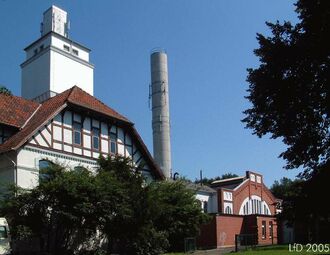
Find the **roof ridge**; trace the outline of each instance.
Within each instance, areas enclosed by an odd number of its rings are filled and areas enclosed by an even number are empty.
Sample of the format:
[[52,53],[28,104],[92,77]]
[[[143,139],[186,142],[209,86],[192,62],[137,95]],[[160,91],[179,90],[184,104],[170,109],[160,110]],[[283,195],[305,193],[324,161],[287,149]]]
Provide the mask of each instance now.
[[32,114],[25,122],[20,129],[23,129],[33,117],[35,115],[42,105],[40,103],[38,106]]
[[[116,115],[120,116],[119,120],[120,119],[124,120],[129,123],[132,123],[128,118],[117,111],[115,110],[111,107],[101,101],[101,100],[94,96],[90,94],[78,86],[76,85],[74,85],[71,89],[71,90],[67,98],[67,101],[74,104],[77,104],[77,102],[73,99],[70,97],[73,96],[73,92],[77,90],[86,94],[92,98],[103,106],[109,109],[115,113]],[[98,111],[95,109],[94,109],[94,110]]]

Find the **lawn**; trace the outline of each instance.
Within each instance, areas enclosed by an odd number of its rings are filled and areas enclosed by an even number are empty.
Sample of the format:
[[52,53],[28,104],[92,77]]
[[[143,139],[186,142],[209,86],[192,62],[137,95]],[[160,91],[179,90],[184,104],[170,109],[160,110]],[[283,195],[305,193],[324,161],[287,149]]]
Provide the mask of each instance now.
[[324,253],[318,252],[314,252],[311,250],[307,252],[307,247],[305,246],[302,251],[298,252],[293,250],[289,251],[289,249],[288,245],[273,245],[275,246],[258,247],[252,250],[251,249],[246,251],[240,251],[234,254],[247,255],[255,255],[253,254],[261,255],[265,254],[266,255],[286,255],[291,254],[289,255],[297,254],[301,255],[302,254],[330,254],[329,252],[322,252]]
[[[322,252],[324,253],[318,252],[313,252],[311,249],[308,253],[305,245],[304,249],[300,252],[290,251],[288,245],[272,245],[274,246],[270,246],[258,247],[252,250],[253,249],[243,250],[245,251],[240,251],[236,253],[228,253],[226,254],[241,255],[289,255],[300,254],[298,255],[306,254],[304,255],[321,254],[330,254],[330,252]],[[185,253],[168,253],[164,255],[184,255]],[[221,254],[216,251],[210,252],[210,251],[204,254]],[[190,253],[190,254],[194,254],[195,253]],[[203,253],[199,253],[197,254],[201,254]]]

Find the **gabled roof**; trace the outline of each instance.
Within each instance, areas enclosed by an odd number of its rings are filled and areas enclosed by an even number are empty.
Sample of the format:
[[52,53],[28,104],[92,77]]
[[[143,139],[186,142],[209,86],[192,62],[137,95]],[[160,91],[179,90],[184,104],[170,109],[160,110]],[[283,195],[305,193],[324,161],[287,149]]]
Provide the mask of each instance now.
[[14,127],[19,128],[24,125],[24,124],[38,107],[39,105],[38,103],[15,96],[10,95],[0,94],[0,124],[8,125]]
[[211,187],[214,188],[221,188],[232,189],[232,190],[239,186],[246,178],[245,176],[241,176],[241,177],[228,178],[228,179],[217,180],[211,183]]
[[215,193],[218,192],[214,189],[206,185],[197,184],[193,183],[187,183],[187,187],[193,190],[207,193]]
[[[154,168],[158,177],[164,178],[162,172],[158,166],[154,161],[150,153],[135,129],[133,123],[128,120],[128,119],[78,87],[75,86],[45,101],[41,104],[15,96],[5,96],[1,95],[0,99],[0,124],[6,124],[11,123],[11,125],[21,129],[17,133],[12,136],[4,143],[0,145],[0,154],[12,150],[16,150],[26,143],[38,130],[59,113],[68,105],[73,106],[80,107],[87,110],[101,115],[107,118],[117,120],[124,124],[133,137],[137,141],[137,145],[146,159],[150,166]],[[6,114],[1,114],[4,111],[10,111]]]

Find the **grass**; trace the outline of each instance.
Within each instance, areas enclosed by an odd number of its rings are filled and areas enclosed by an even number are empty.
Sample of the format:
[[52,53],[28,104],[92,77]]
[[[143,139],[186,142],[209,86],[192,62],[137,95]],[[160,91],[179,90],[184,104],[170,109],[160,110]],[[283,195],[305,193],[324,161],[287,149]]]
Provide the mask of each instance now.
[[[329,252],[322,252],[324,253],[318,252],[313,252],[311,249],[308,253],[307,251],[307,247],[305,245],[303,251],[299,252],[291,251],[289,251],[289,246],[287,245],[272,245],[274,246],[270,246],[256,247],[255,249],[251,249],[240,251],[236,253],[229,253],[227,254],[238,255],[290,255],[298,254],[301,255],[324,254],[330,254]],[[163,254],[166,255],[183,255],[186,253],[166,253],[168,254]]]
[[234,254],[237,255],[255,255],[253,254],[260,255],[287,255],[300,254],[298,255],[307,254],[329,254],[329,251],[328,253],[324,252],[323,253],[317,252],[312,252],[312,250],[311,249],[308,253],[307,251],[307,247],[305,246],[303,250],[301,252],[289,251],[289,246],[287,245],[272,245],[274,246],[270,246],[258,247],[252,250],[253,249],[249,249],[245,251],[241,251]]

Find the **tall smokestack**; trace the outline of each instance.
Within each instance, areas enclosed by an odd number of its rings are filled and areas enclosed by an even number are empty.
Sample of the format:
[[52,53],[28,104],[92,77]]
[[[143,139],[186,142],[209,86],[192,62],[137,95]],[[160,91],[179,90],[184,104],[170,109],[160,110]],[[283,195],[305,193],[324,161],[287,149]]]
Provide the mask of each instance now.
[[150,58],[151,62],[151,86],[152,108],[152,118],[153,140],[153,151],[155,160],[163,171],[164,175],[167,179],[171,178],[171,157],[170,134],[169,100],[168,78],[167,55],[164,50],[157,50],[152,53]]

